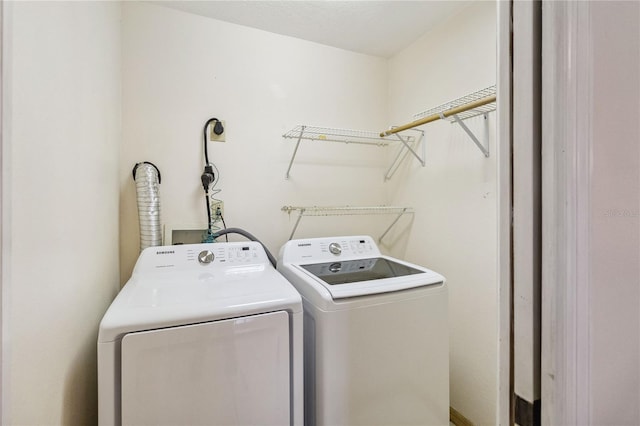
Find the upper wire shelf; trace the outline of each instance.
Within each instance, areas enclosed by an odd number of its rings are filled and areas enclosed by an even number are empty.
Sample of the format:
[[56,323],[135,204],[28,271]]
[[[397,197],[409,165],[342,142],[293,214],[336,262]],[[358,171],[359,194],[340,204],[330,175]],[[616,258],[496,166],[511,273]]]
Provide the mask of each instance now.
[[[400,142],[402,146],[384,176],[385,181],[391,178],[397,170],[407,153],[411,153],[420,163],[423,167],[425,163],[424,143],[420,144],[424,135],[424,131],[415,129],[411,129],[414,135],[406,134],[401,135],[397,133],[391,136],[382,136],[377,132],[373,131],[355,130],[312,126],[302,125],[298,125],[281,136],[284,138],[297,140],[284,178],[289,179],[291,170],[300,145],[301,140],[336,142],[350,144],[373,145],[383,147],[390,145],[393,142]],[[422,153],[417,153],[415,148],[422,144]]]
[[[299,125],[283,134],[283,138],[323,141],[349,143],[371,145],[382,146],[386,146],[398,140],[394,138],[381,138],[378,132],[372,131],[354,130],[313,126]],[[411,142],[415,140],[415,136],[407,136],[407,142]]]
[[[438,115],[455,108],[481,100],[496,95],[496,85],[494,85],[472,93],[462,97],[436,107],[416,114],[414,116],[414,120],[418,120],[433,115]],[[497,105],[495,101],[476,107],[475,108],[456,114],[459,119],[463,120],[488,113],[496,110]],[[441,117],[451,122],[456,122],[455,116],[447,116],[445,115]]]

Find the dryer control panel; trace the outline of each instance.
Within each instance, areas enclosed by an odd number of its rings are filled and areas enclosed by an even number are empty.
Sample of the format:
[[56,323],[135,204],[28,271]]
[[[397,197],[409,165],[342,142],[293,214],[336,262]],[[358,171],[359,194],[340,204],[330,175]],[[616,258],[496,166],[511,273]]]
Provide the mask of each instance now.
[[334,237],[292,240],[286,243],[287,250],[282,249],[283,260],[287,263],[297,263],[320,262],[340,259],[345,260],[359,258],[375,257],[380,255],[380,251],[371,237],[367,236],[349,236],[345,237]]
[[144,273],[149,271],[213,268],[219,269],[238,265],[267,264],[269,261],[261,243],[248,241],[250,242],[237,242],[182,245],[150,247],[144,250],[135,266],[135,271]]

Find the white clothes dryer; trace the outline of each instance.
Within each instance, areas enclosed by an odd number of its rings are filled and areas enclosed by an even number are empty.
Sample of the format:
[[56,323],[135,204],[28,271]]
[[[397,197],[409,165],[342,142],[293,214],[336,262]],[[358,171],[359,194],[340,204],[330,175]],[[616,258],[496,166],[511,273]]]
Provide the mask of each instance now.
[[373,240],[366,236],[289,240],[279,252],[278,269],[302,294],[304,310],[305,391],[305,426],[405,425],[449,425],[449,385],[448,296],[444,277],[428,269],[382,255]]
[[302,375],[302,306],[299,294],[271,265],[261,244],[257,242],[224,243],[151,247],[142,251],[131,278],[117,296],[101,321],[98,340],[99,425],[107,425],[303,425]]

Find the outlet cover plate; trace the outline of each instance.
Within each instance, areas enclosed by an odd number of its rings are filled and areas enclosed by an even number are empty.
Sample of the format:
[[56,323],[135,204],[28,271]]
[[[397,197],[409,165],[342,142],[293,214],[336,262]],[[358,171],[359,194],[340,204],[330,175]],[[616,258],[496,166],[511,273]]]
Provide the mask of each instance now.
[[210,209],[211,207],[211,213],[215,218],[215,213],[217,208],[221,209],[220,210],[221,215],[224,217],[224,202],[219,200],[211,200]]
[[210,141],[221,142],[225,142],[226,140],[226,121],[224,120],[219,120],[222,125],[224,129],[222,134],[218,135],[214,132],[214,129],[215,125],[213,124],[210,125]]

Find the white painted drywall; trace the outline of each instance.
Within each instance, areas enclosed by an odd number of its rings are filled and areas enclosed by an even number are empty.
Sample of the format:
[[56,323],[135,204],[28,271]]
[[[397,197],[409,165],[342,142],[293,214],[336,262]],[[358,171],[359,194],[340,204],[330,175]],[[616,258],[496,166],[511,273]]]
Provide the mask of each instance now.
[[118,289],[118,157],[120,140],[120,4],[112,2],[4,2],[3,49],[3,255],[3,413],[2,423],[27,425],[94,424],[97,420],[96,346],[98,323]]
[[[118,287],[118,212],[120,217],[122,280],[127,278],[137,255],[137,222],[130,170],[136,161],[151,160],[163,170],[163,222],[177,224],[204,224],[204,210],[199,178],[202,168],[201,125],[214,115],[227,121],[227,143],[210,145],[210,157],[219,167],[228,226],[246,227],[277,251],[294,222],[278,209],[285,204],[336,204],[369,205],[405,201],[416,207],[415,232],[405,242],[404,257],[443,272],[449,279],[452,297],[453,366],[452,404],[475,422],[494,417],[496,342],[488,348],[486,330],[496,331],[495,276],[495,246],[486,251],[460,241],[495,241],[495,160],[486,160],[459,129],[439,122],[440,131],[429,130],[429,167],[405,171],[405,176],[386,186],[381,182],[388,154],[379,148],[325,144],[314,147],[305,142],[288,181],[283,178],[294,144],[279,137],[286,130],[298,123],[369,129],[387,125],[390,117],[399,122],[421,109],[495,82],[495,51],[486,50],[486,40],[495,49],[495,13],[492,5],[479,4],[432,33],[439,45],[431,48],[426,38],[392,61],[390,80],[386,61],[144,4],[124,4],[123,53],[123,142],[118,146],[120,110],[120,7],[118,3],[14,3],[7,6],[4,46],[5,88],[3,172],[3,245],[4,402],[4,424],[86,424],[95,422],[95,338],[98,321]],[[361,232],[374,234],[383,229],[387,218],[305,218],[299,236]],[[34,242],[48,243],[52,247],[34,253]],[[450,266],[447,256],[464,265],[464,272]],[[403,78],[417,82],[413,88],[406,88]],[[434,136],[443,132],[450,147]],[[423,72],[436,78],[427,84]],[[464,52],[439,46],[464,47]],[[388,80],[395,89],[387,94]]]
[[[385,201],[383,177],[387,151],[379,147],[303,141],[288,181],[284,177],[296,141],[282,139],[281,135],[298,124],[374,130],[387,124],[386,105],[387,64],[383,59],[354,53],[145,3],[124,3],[123,8],[123,135],[120,178],[121,196],[121,276],[123,283],[129,276],[139,250],[137,210],[131,170],[137,161],[151,161],[159,167],[162,175],[161,194],[162,222],[168,224],[206,226],[206,213],[200,177],[204,164],[202,128],[208,117],[226,120],[226,143],[209,142],[209,157],[220,170],[219,197],[224,201],[226,226],[243,228],[262,240],[275,254],[287,239],[295,220],[279,210],[284,205],[378,205]],[[381,234],[392,217],[304,218],[296,236],[324,236],[356,233]]]
[[[161,169],[163,180],[161,187],[163,223],[205,226],[204,200],[199,178],[203,168],[202,125],[212,115],[227,122],[227,143],[209,143],[209,155],[219,168],[227,225],[249,229],[275,252],[287,238],[295,220],[280,211],[282,205],[410,205],[417,210],[413,221],[404,219],[382,249],[437,270],[448,277],[451,290],[452,348],[452,405],[476,423],[496,423],[497,386],[496,158],[486,159],[461,129],[443,122],[427,127],[427,167],[421,168],[413,161],[387,184],[381,179],[393,151],[370,147],[303,142],[289,180],[283,179],[294,144],[280,135],[297,124],[376,130],[411,120],[413,113],[496,83],[496,11],[494,3],[479,2],[434,30],[390,62],[173,10],[153,4],[128,3],[123,6],[123,145],[121,157],[121,281],[125,282],[138,255],[138,229],[134,187],[130,170],[137,161],[152,161]],[[359,216],[354,218],[303,218],[298,235],[318,236],[354,233],[380,234],[392,218]],[[495,149],[495,113],[489,118],[491,149]],[[470,127],[484,136],[483,118],[470,120]]]
[[[491,158],[486,158],[459,126],[439,121],[424,126],[427,148],[426,167],[421,167],[414,160],[388,188],[391,203],[412,205],[417,211],[410,233],[404,236],[406,247],[402,257],[440,272],[448,279],[449,289],[451,406],[476,424],[497,424],[497,406],[498,293],[497,274],[497,173],[495,133],[496,113],[488,115]],[[424,36],[390,61],[389,90],[389,107],[391,122],[397,124],[409,121],[412,115],[496,83],[496,3],[478,1]],[[484,134],[484,119],[479,117],[468,120],[467,125],[482,138]]]

